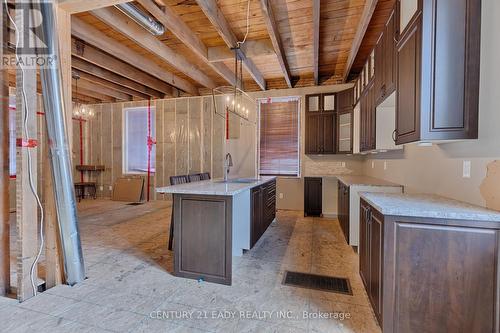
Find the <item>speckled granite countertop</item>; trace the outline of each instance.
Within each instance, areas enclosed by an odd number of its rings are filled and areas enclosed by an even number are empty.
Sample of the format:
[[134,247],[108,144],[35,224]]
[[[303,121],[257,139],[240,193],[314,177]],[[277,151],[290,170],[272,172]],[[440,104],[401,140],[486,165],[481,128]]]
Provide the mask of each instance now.
[[495,211],[437,195],[429,194],[411,194],[362,192],[359,196],[384,215],[389,215],[419,217],[467,220],[500,222],[500,212]]
[[270,181],[277,178],[273,176],[263,176],[252,181],[241,183],[231,182],[223,183],[221,179],[217,179],[176,185],[156,188],[156,192],[160,193],[183,194],[217,195],[228,196],[233,196],[242,192]]
[[368,186],[383,186],[398,187],[402,187],[402,185],[371,177],[362,175],[337,175],[338,180],[347,186],[355,185]]

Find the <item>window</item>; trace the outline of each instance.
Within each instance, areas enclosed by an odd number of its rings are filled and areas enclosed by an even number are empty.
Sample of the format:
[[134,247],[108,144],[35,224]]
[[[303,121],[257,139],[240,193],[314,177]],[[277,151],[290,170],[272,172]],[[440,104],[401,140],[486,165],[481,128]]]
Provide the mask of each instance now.
[[125,121],[124,128],[124,172],[129,174],[140,173],[144,173],[148,171],[148,156],[150,156],[150,171],[155,173],[155,163],[156,149],[154,144],[151,144],[151,149],[148,148],[148,138],[151,137],[151,143],[155,135],[155,108],[151,107],[148,113],[148,107],[140,107],[138,108],[128,108],[124,109],[124,117]]
[[299,166],[299,98],[286,97],[288,98],[277,98],[262,100],[259,101],[260,117],[260,152],[259,173],[263,175],[292,176],[299,177]]
[[16,103],[15,96],[9,96],[9,173],[11,178],[15,178],[16,174]]

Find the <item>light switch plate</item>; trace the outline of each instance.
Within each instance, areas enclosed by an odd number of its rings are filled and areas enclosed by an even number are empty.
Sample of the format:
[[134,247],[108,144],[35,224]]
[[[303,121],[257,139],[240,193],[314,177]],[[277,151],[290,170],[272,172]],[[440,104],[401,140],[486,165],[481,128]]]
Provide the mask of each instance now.
[[371,168],[374,169],[375,165],[374,161],[372,161],[371,164]]
[[283,199],[284,196],[283,193],[279,193],[279,198],[282,199]]
[[341,166],[344,167],[346,167],[346,162],[341,162]]
[[112,186],[109,186],[109,191],[112,191]]
[[101,191],[103,191],[103,186],[100,186],[99,189]]
[[464,160],[463,163],[463,178],[471,178],[471,161],[468,160]]
[[387,170],[387,161],[384,161],[384,170]]

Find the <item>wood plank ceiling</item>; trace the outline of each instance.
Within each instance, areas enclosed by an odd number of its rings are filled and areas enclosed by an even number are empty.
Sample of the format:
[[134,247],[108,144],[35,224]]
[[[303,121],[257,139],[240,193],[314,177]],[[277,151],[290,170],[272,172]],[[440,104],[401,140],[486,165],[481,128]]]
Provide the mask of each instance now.
[[[153,36],[137,25],[114,7],[73,14],[73,68],[82,78],[79,84],[79,96],[83,102],[104,102],[185,95],[208,94],[214,87],[231,85],[234,81],[234,64],[233,53],[228,48],[234,44],[234,39],[241,41],[246,33],[248,0],[138,0],[135,5],[151,13],[166,25],[166,33],[160,37]],[[314,72],[317,67],[318,85],[342,83],[347,61],[366,1],[360,0],[250,0],[248,44],[243,46],[240,55],[246,59],[243,71],[244,90],[251,91],[315,85]],[[395,0],[379,0],[374,14],[354,60],[348,79],[356,76],[362,68],[381,31]],[[319,24],[313,25],[314,5],[319,5]],[[319,38],[315,44],[314,27],[319,27]],[[90,89],[93,84],[106,89]]]

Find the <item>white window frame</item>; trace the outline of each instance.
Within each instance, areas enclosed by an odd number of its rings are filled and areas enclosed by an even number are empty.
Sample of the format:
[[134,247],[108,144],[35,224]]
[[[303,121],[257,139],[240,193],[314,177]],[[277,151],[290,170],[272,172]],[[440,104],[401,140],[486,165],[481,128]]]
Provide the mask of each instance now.
[[260,170],[261,172],[260,163],[260,149],[261,127],[261,106],[262,102],[271,100],[271,102],[282,102],[297,101],[298,103],[298,144],[298,171],[297,176],[283,175],[279,175],[275,177],[287,179],[300,179],[302,176],[302,127],[302,105],[303,105],[301,96],[280,96],[276,97],[257,98],[257,110],[258,114],[257,121],[257,175],[260,176]]
[[[122,154],[123,158],[122,169],[122,173],[125,175],[146,175],[148,171],[128,171],[128,151],[127,147],[128,143],[128,125],[127,121],[128,119],[126,114],[128,111],[139,110],[145,110],[147,114],[148,106],[141,106],[139,107],[124,107],[122,110],[122,129],[123,127],[122,136]],[[151,126],[155,128],[156,126],[156,106],[150,106],[151,116]],[[156,157],[152,153],[151,158],[153,165],[151,173],[153,175],[156,171]],[[156,135],[156,131],[155,129],[153,140],[155,140]]]

